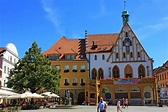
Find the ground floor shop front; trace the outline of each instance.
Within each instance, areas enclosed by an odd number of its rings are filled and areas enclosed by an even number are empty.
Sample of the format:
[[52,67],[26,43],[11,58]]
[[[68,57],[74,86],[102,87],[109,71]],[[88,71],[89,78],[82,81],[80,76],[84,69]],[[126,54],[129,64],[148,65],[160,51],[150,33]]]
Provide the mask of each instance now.
[[88,103],[93,104],[97,104],[99,100],[100,95],[101,96],[110,104],[115,105],[117,100],[128,99],[129,105],[141,105],[152,104],[156,104],[157,102],[157,89],[156,84],[153,78],[150,78],[146,79],[125,79],[109,80],[105,79],[98,81],[92,81],[95,82],[95,85],[91,84],[86,85],[86,99]]

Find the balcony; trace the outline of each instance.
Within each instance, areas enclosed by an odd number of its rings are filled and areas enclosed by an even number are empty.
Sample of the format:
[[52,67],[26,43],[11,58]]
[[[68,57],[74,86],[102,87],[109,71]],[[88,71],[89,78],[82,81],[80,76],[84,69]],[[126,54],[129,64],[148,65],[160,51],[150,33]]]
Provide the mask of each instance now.
[[85,69],[81,69],[80,72],[85,72]]
[[78,71],[74,69],[71,71],[76,72]]
[[66,86],[71,85],[67,82],[65,82],[64,85]]
[[64,73],[70,72],[69,71],[69,69],[65,70],[64,69]]
[[83,82],[79,85],[84,86],[85,86],[85,83]]
[[78,84],[76,83],[72,83],[73,86],[76,86]]

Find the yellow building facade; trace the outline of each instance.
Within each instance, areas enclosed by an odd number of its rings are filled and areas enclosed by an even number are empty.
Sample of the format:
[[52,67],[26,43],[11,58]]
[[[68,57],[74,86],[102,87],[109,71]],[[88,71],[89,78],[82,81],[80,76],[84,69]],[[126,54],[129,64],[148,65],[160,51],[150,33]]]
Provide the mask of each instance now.
[[84,103],[85,97],[85,85],[86,79],[90,78],[88,77],[87,62],[85,54],[85,40],[83,39],[68,39],[64,36],[50,48],[46,51],[44,53],[51,61],[51,65],[53,68],[57,68],[60,72],[61,76],[60,81],[60,89],[59,93],[60,97],[66,97],[66,90],[68,90],[70,91],[70,95],[72,99],[72,104],[82,104],[83,101]]

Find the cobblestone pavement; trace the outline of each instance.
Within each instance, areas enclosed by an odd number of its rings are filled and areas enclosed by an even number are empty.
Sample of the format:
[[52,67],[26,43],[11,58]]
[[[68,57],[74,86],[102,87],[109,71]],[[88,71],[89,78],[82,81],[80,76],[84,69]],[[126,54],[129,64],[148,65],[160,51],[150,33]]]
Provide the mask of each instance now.
[[[30,110],[22,110],[22,112],[97,112],[96,109],[98,107],[94,106],[77,106],[72,109],[46,109]],[[150,106],[129,106],[129,107],[124,109],[122,108],[121,107],[122,112],[168,112],[168,107],[166,106],[162,107]],[[106,112],[117,112],[116,109],[116,107],[114,106],[108,106],[108,108]]]

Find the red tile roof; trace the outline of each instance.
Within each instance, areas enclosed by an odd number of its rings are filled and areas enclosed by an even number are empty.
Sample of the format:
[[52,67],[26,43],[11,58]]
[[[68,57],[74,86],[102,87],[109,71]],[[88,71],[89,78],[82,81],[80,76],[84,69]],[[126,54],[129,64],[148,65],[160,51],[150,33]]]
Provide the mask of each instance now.
[[168,59],[163,65],[158,67],[153,70],[155,76],[156,75],[159,73],[164,72],[162,71],[168,70]]
[[119,33],[115,33],[117,34],[97,34],[87,35],[88,47],[88,52],[103,52],[108,51],[112,49],[113,45],[115,45],[116,42],[119,35]]
[[76,54],[76,59],[80,57],[79,55],[81,54],[80,51],[80,47],[81,49],[80,44],[81,40],[79,39],[67,39],[64,35],[61,39],[56,42],[53,46],[43,53],[43,54],[48,55],[56,54],[60,55],[60,58],[63,58],[65,54]]
[[4,48],[0,48],[0,53],[2,53],[7,50]]

